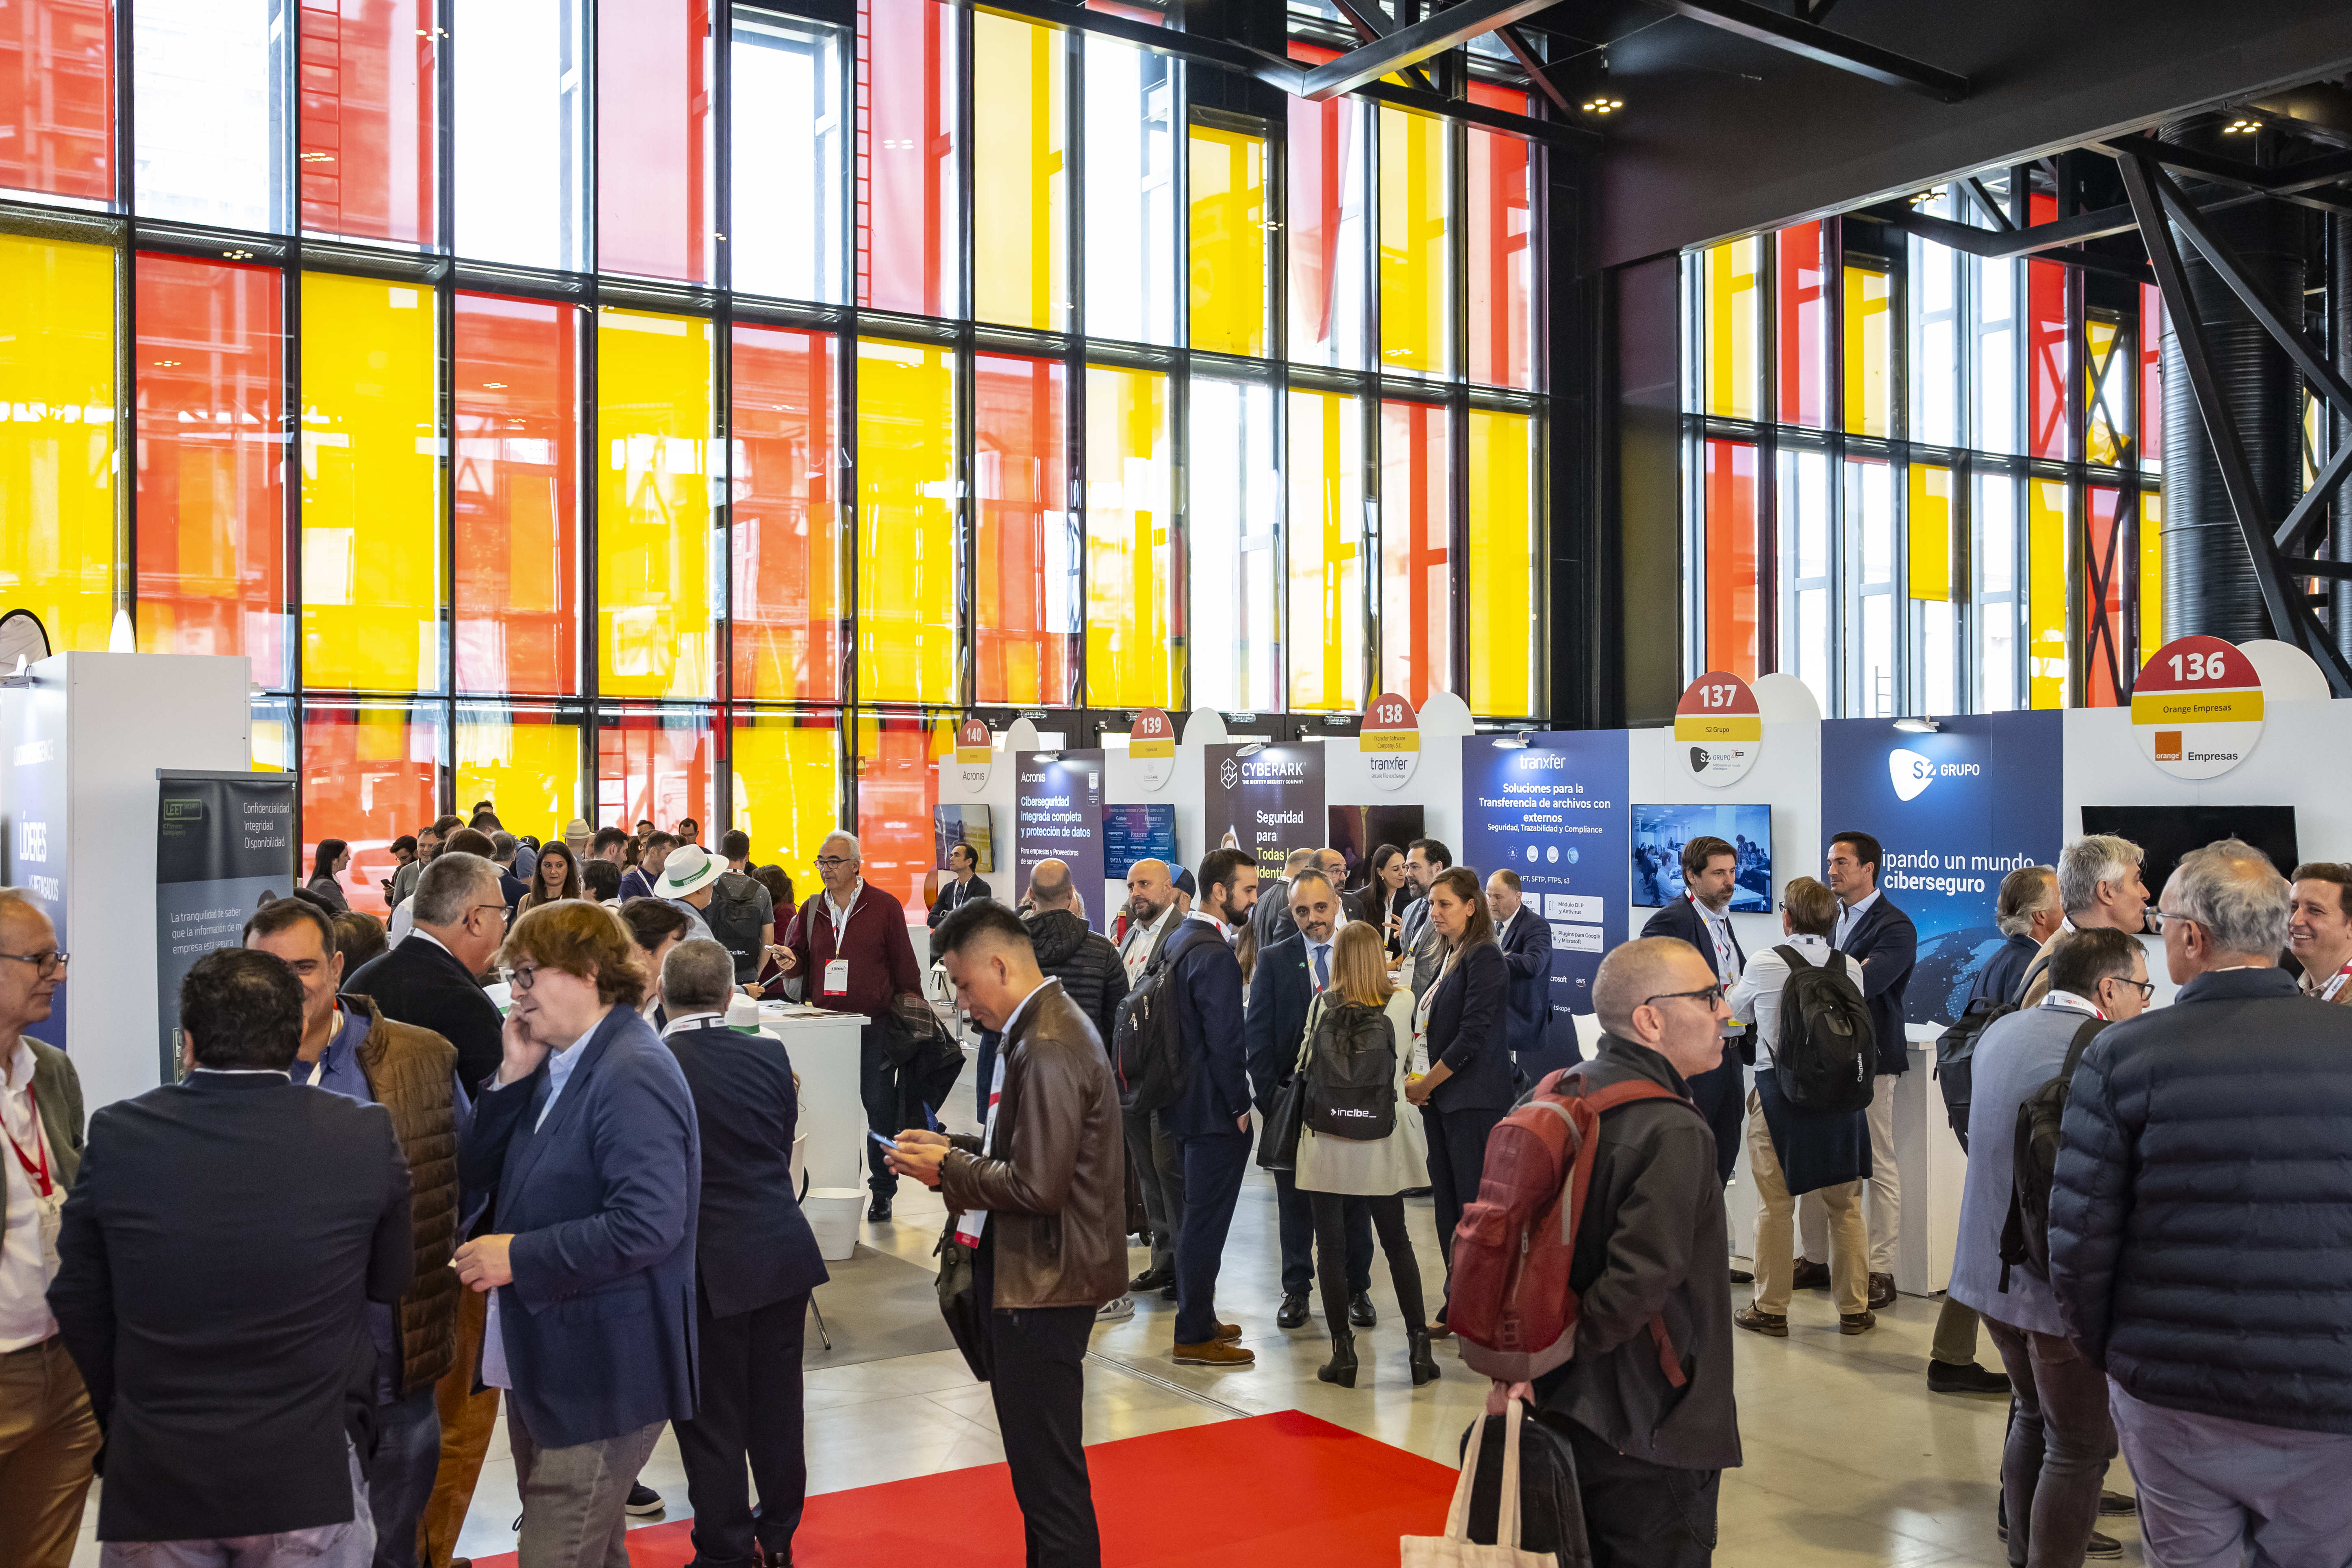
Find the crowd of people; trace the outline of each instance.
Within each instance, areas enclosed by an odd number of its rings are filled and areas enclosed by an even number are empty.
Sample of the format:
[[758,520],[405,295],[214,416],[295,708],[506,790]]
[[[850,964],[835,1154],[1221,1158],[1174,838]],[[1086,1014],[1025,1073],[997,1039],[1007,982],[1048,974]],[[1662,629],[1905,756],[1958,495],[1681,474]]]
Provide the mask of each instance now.
[[[1600,965],[1591,1052],[1549,1003],[1549,931],[1506,869],[1482,879],[1434,838],[1375,850],[1351,891],[1335,851],[1302,848],[1264,886],[1254,857],[1220,848],[1190,868],[1137,861],[1108,935],[1089,927],[1068,865],[1048,859],[1008,903],[955,854],[929,914],[930,954],[979,1036],[972,1136],[944,1131],[939,1088],[895,1047],[927,992],[900,900],[867,880],[854,834],[826,836],[805,902],[732,831],[709,854],[692,822],[509,839],[488,805],[422,829],[386,883],[391,931],[314,887],[267,904],[181,988],[183,1081],[83,1115],[71,1061],[24,1032],[48,1016],[69,963],[35,903],[0,889],[0,1108],[10,1144],[0,1275],[0,1563],[63,1568],[100,1464],[100,1540],[108,1563],[447,1567],[503,1405],[521,1502],[523,1565],[625,1564],[627,1518],[662,1504],[636,1479],[666,1426],[677,1431],[699,1564],[788,1564],[804,1496],[801,1336],[811,1293],[826,1277],[791,1177],[798,1087],[782,1047],[728,1021],[745,995],[781,994],[859,1015],[871,1221],[887,1222],[902,1179],[945,1197],[941,1298],[961,1348],[990,1384],[1032,1564],[1101,1562],[1079,1419],[1089,1333],[1150,1293],[1174,1303],[1166,1351],[1177,1364],[1246,1373],[1257,1355],[1217,1299],[1229,1232],[1252,1163],[1273,1172],[1283,1334],[1322,1321],[1325,1384],[1378,1381],[1371,1264],[1384,1257],[1412,1386],[1441,1378],[1456,1249],[1496,1130],[1563,1060],[1591,1091],[1649,1085],[1604,1121],[1574,1240],[1575,1352],[1525,1391],[1575,1461],[1584,1530],[1599,1566],[1710,1562],[1721,1473],[1742,1457],[1731,1373],[1736,1331],[1788,1339],[1799,1291],[1829,1290],[1840,1333],[1869,1334],[1892,1300],[1901,1215],[1892,1125],[1916,930],[1878,887],[1879,844],[1855,830],[1780,892],[1783,942],[1749,955],[1728,920],[1741,850],[1705,837],[1680,847],[1684,893]],[[2351,1529],[2352,1254],[2352,867],[2275,868],[2234,840],[2185,858],[2150,914],[2135,846],[2094,837],[2003,883],[2000,944],[1978,973],[1959,1247],[1928,1371],[1929,1390],[2011,1396],[1996,1525],[2017,1568],[2114,1554],[2097,1519],[2135,1509],[2154,1563],[2342,1563]],[[1861,1082],[1851,1103],[1823,1110],[1796,1075],[1825,984],[1849,994]],[[1758,1210],[1752,1271],[1733,1268],[1726,1191],[1744,1145]],[[1444,1284],[1426,1300],[1404,1200],[1431,1198]],[[2176,999],[2154,1010],[2140,932],[2160,930]],[[1128,1071],[1162,1047],[1174,1068],[1154,1098]],[[350,847],[326,841],[316,879],[342,892]],[[2118,1448],[2132,1464],[2137,1504],[2103,1485]],[[2005,1370],[1977,1364],[1979,1329]]]

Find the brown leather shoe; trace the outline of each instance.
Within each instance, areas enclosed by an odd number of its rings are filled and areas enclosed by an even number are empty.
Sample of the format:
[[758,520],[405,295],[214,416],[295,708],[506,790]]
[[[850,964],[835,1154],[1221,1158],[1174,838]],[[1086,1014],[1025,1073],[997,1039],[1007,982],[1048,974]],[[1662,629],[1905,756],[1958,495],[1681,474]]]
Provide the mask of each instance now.
[[1173,1347],[1173,1359],[1177,1364],[1198,1365],[1217,1368],[1236,1368],[1253,1365],[1255,1358],[1253,1352],[1220,1339],[1204,1344],[1178,1344]]
[[1883,1309],[1894,1305],[1897,1294],[1891,1273],[1871,1273],[1868,1277],[1868,1307],[1873,1310]]
[[1791,1277],[1791,1287],[1795,1289],[1827,1289],[1831,1284],[1830,1271],[1826,1263],[1815,1263],[1800,1258],[1795,1262]]
[[1238,1323],[1222,1322],[1218,1325],[1217,1342],[1223,1343],[1232,1343],[1239,1341],[1243,1331],[1241,1327]]
[[1840,1331],[1842,1334],[1855,1335],[1868,1331],[1875,1327],[1876,1320],[1874,1312],[1867,1310],[1859,1313],[1840,1315]]
[[1448,1339],[1454,1337],[1454,1331],[1448,1324],[1442,1321],[1431,1322],[1427,1331],[1432,1340],[1435,1341]]
[[1750,1304],[1738,1309],[1732,1320],[1737,1327],[1773,1337],[1787,1338],[1789,1334],[1788,1321],[1786,1315],[1767,1313]]

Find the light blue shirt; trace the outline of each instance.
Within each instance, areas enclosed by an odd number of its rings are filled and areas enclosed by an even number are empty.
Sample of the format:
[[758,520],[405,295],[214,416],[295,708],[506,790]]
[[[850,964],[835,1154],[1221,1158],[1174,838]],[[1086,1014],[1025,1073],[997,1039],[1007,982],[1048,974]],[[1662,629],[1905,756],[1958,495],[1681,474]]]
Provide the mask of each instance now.
[[[500,1324],[501,1287],[491,1291],[487,1313],[480,1377],[485,1386],[511,1389],[512,1385]],[[533,1123],[534,1134],[543,1124],[583,1053],[581,1048],[594,1031],[593,1027],[562,1051],[551,1053],[547,1062],[551,1092]],[[526,1078],[509,1084],[494,1083],[488,1092],[503,1092],[531,1080]]]
[[1842,948],[1853,928],[1880,898],[1880,891],[1874,889],[1870,894],[1849,907],[1842,907],[1833,932],[1832,945]]

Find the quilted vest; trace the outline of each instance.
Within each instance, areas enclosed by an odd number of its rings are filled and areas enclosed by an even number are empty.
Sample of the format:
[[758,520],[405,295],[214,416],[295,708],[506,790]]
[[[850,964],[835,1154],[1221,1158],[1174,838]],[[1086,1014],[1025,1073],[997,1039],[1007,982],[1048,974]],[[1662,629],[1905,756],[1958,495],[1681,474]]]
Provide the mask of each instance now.
[[345,994],[342,1004],[369,1018],[369,1033],[356,1054],[373,1096],[389,1112],[412,1176],[412,1227],[415,1264],[415,1280],[394,1307],[402,1360],[398,1389],[404,1397],[436,1383],[455,1362],[457,1307],[461,1289],[455,1271],[446,1267],[457,1244],[459,1194],[454,1110],[455,1048],[435,1032],[384,1018],[369,997]]

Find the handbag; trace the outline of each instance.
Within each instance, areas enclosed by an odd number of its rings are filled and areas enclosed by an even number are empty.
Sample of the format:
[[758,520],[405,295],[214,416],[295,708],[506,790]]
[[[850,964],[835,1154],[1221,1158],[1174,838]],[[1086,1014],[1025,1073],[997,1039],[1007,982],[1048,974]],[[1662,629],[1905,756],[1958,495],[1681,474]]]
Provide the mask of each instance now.
[[[1306,1108],[1306,1042],[1302,1041],[1302,1047],[1292,1075],[1277,1090],[1264,1121],[1255,1163],[1262,1168],[1280,1172],[1294,1171]],[[1308,1039],[1321,1004],[1318,995],[1308,1019]]]
[[934,1253],[941,1262],[936,1284],[942,1317],[950,1334],[977,1381],[991,1382],[992,1363],[987,1321],[988,1304],[979,1300],[977,1275],[977,1248],[957,1241],[954,1225],[948,1226]]
[[1460,1478],[1451,1502],[1443,1537],[1401,1537],[1401,1568],[1557,1568],[1554,1553],[1525,1551],[1520,1548],[1519,1447],[1523,1402],[1511,1398],[1508,1406],[1500,1489],[1497,1501],[1496,1544],[1474,1543],[1469,1537],[1469,1515],[1486,1423],[1483,1415],[1471,1429]]

